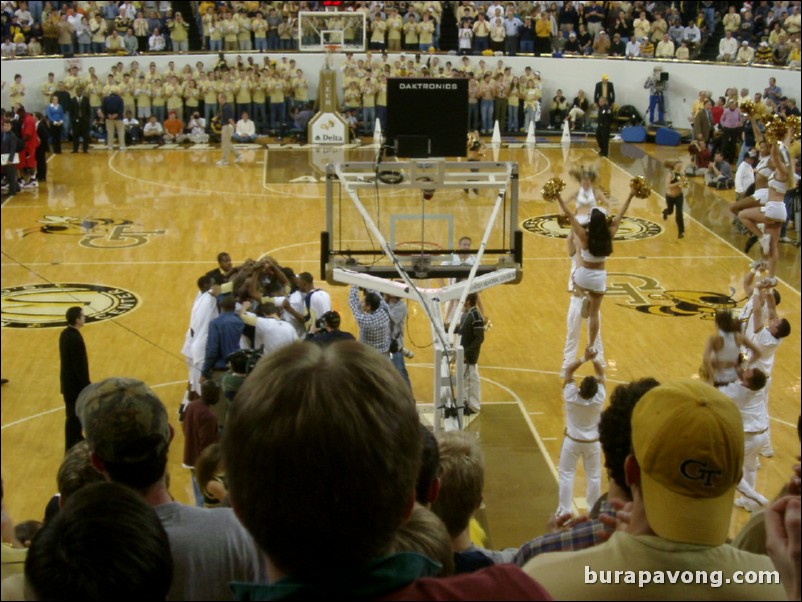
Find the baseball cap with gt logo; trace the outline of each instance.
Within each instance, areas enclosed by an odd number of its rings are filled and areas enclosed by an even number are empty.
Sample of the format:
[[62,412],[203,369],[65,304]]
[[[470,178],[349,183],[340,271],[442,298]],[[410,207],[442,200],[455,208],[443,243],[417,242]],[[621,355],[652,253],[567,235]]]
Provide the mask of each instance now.
[[633,452],[640,468],[640,484],[646,516],[653,531],[665,539],[676,542],[715,546],[723,544],[727,538],[735,490],[741,478],[744,452],[743,423],[738,409],[730,399],[709,384],[693,380],[678,380],[656,387],[643,396],[636,406],[631,419]]

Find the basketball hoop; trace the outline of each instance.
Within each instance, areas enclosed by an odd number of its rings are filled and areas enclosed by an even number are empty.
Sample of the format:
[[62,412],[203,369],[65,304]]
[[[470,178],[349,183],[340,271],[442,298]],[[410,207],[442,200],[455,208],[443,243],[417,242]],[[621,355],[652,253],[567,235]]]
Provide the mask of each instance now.
[[333,70],[332,59],[333,55],[342,47],[338,44],[329,43],[324,45],[324,48],[326,52],[324,63],[325,69],[329,70]]

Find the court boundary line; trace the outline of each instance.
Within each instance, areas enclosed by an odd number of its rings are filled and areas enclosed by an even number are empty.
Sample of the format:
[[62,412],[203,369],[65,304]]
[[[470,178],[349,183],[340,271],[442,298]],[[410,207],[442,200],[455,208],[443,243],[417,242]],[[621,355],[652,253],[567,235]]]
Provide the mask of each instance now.
[[[724,238],[694,217],[689,212],[683,210],[684,215],[696,225],[709,233],[710,235],[735,251],[737,257],[743,257],[751,262],[752,258],[739,249],[729,241]],[[608,157],[603,157],[607,161],[630,178],[636,177],[614,162]],[[797,296],[802,296],[802,291],[797,290],[782,278],[777,277],[778,282],[782,282],[787,288],[797,294]],[[651,192],[665,203],[665,196],[658,193],[653,188]],[[650,159],[658,160],[649,155]]]

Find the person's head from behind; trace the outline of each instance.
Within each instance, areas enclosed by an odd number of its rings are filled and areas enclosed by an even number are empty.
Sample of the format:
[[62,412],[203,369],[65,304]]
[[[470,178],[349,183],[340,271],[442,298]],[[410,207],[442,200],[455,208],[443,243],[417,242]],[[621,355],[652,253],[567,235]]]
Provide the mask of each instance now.
[[[300,343],[286,346],[262,358],[241,388],[229,413],[222,443],[229,491],[234,511],[270,560],[271,579],[282,574],[313,582],[323,582],[353,571],[386,554],[396,530],[411,512],[421,457],[421,440],[418,415],[409,387],[391,363],[374,349],[356,342],[341,342],[325,347]],[[309,554],[311,549],[338,549],[335,555]]]
[[307,272],[303,272],[298,274],[296,279],[299,290],[303,293],[307,293],[313,290],[314,286],[314,279],[311,273]]
[[85,441],[81,441],[70,448],[65,455],[57,474],[57,485],[59,493],[59,505],[63,506],[74,493],[86,486],[95,483],[105,481],[103,475],[96,470],[91,462],[89,444]]
[[381,305],[381,300],[380,296],[376,293],[372,292],[368,292],[364,295],[363,304],[363,310],[368,313],[371,313],[379,309]]
[[94,467],[105,474],[112,481],[121,483],[140,491],[145,491],[162,479],[165,474],[169,444],[173,436],[164,405],[146,384],[138,380],[127,378],[109,378],[87,386],[78,397],[76,410],[90,449],[90,458]]
[[442,577],[454,574],[454,559],[451,539],[442,520],[429,509],[417,502],[409,519],[396,531],[391,549],[391,553],[414,552],[424,555],[443,566],[437,576]]
[[471,516],[481,506],[484,483],[484,461],[482,452],[475,434],[459,431],[442,432],[437,435],[440,459],[440,493],[431,508],[445,524],[450,536],[453,538],[461,534],[468,526]]
[[429,507],[438,498],[440,486],[440,477],[439,445],[435,436],[428,428],[421,424],[419,429],[423,440],[422,453],[422,461],[416,484],[416,502],[424,506]]
[[587,376],[582,379],[579,388],[579,395],[582,399],[589,400],[595,396],[598,390],[599,381],[593,376]]
[[33,539],[38,532],[43,527],[43,523],[41,521],[33,520],[29,520],[16,524],[14,527],[14,537],[26,548],[30,547]]
[[755,392],[764,388],[767,382],[767,377],[765,373],[758,368],[749,368],[742,373],[741,380],[742,384],[750,390]]
[[210,276],[205,274],[198,278],[197,283],[198,288],[201,293],[205,292],[211,288],[213,282]]
[[215,380],[206,380],[201,386],[201,393],[200,400],[206,405],[211,406],[217,404],[220,398],[220,386]]
[[731,311],[727,310],[720,310],[715,313],[715,323],[718,330],[728,333],[734,333],[740,330],[740,321],[735,317]]
[[201,492],[205,491],[209,482],[213,480],[217,475],[223,472],[222,451],[222,446],[217,442],[206,447],[198,457],[195,463],[195,478]]
[[738,408],[727,396],[708,384],[689,379],[675,381],[658,386],[646,393],[632,412],[632,451],[625,463],[626,478],[633,495],[633,513],[643,512],[650,529],[660,537],[675,542],[719,547],[727,538],[736,487],[741,479],[744,451],[744,435],[743,422]]
[[612,237],[610,233],[606,211],[598,207],[594,207],[591,212],[587,227],[588,237],[588,249],[592,255],[603,257],[609,256],[612,252]]
[[248,354],[241,350],[231,354],[228,358],[228,366],[232,373],[242,375],[248,373]]
[[599,430],[600,443],[604,454],[605,465],[609,479],[625,492],[627,497],[631,499],[631,492],[627,483],[624,470],[625,461],[631,450],[631,417],[633,409],[638,401],[646,392],[659,385],[658,381],[652,378],[646,378],[620,385],[611,394],[609,406],[600,415]]
[[469,310],[477,305],[478,301],[478,293],[469,293],[466,297],[464,306],[466,310]]
[[329,331],[335,331],[339,329],[341,324],[341,318],[339,313],[333,310],[331,310],[323,314],[321,317],[325,329]]
[[58,514],[37,533],[28,552],[25,564],[25,590],[27,600],[100,600],[119,599],[123,594],[126,599],[164,600],[172,582],[173,564],[168,538],[156,513],[134,492],[119,484],[105,482],[89,485],[74,494]]

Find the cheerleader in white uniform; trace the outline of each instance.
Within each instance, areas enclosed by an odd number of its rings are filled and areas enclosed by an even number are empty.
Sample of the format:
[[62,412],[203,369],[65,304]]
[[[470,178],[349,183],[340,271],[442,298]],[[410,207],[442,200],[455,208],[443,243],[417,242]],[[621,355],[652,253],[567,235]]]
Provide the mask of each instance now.
[[[768,197],[764,206],[746,209],[740,212],[738,216],[743,225],[753,233],[760,241],[763,256],[768,262],[768,271],[767,284],[773,286],[776,282],[775,272],[779,254],[778,246],[781,227],[787,219],[787,212],[784,201],[789,181],[792,177],[791,159],[788,149],[794,138],[794,128],[789,124],[783,140],[771,145],[771,158],[769,164],[774,170],[768,180]],[[758,226],[760,223],[764,224],[765,233],[761,232]]]
[[607,211],[597,206],[591,210],[586,229],[566,205],[562,197],[557,198],[563,212],[569,218],[579,249],[577,262],[578,266],[573,277],[574,288],[587,296],[587,302],[583,301],[583,306],[587,303],[587,316],[589,320],[589,348],[595,351],[600,325],[600,307],[606,288],[606,259],[612,252],[612,240],[616,233],[634,195],[632,190],[612,224],[608,224]]

